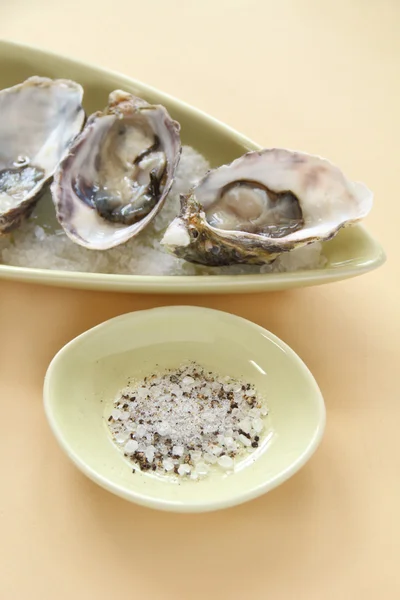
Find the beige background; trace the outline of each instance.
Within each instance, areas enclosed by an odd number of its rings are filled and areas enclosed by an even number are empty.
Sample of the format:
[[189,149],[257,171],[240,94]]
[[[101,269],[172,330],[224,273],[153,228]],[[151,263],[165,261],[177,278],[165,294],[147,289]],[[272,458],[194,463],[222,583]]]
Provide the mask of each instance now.
[[[297,600],[396,599],[400,597],[399,548],[400,475],[399,310],[399,209],[400,1],[391,0],[120,0],[105,3],[100,0],[3,0],[0,5],[0,36],[37,45],[118,70],[168,92],[216,116],[262,144],[287,146],[325,155],[342,166],[351,177],[366,181],[376,194],[375,206],[366,226],[384,245],[389,261],[376,272],[345,282],[290,292],[246,296],[198,297],[142,296],[84,292],[0,282],[0,479],[0,599],[5,600],[140,598],[146,600],[251,599]],[[71,465],[52,438],[43,415],[41,392],[45,370],[54,353],[71,338],[95,324],[123,312],[158,305],[183,302],[224,309],[256,321],[287,341],[312,369],[326,399],[328,421],[325,438],[315,457],[294,478],[268,495],[246,505],[215,514],[192,516],[167,515],[131,505],[96,487]]]

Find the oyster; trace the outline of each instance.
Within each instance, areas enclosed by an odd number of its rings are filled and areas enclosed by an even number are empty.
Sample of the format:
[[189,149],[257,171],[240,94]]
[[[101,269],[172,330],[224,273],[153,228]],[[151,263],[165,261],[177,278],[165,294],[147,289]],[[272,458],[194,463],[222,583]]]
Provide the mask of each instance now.
[[274,148],[246,154],[230,163],[211,171],[186,195],[181,195],[181,211],[167,229],[161,242],[170,252],[191,262],[214,266],[238,263],[261,264],[272,262],[279,254],[316,241],[330,240],[343,227],[354,223],[365,217],[372,207],[373,194],[365,185],[348,180],[340,170],[325,159],[303,153]]
[[141,99],[117,89],[109,95],[109,103],[105,110],[90,116],[84,129],[72,146],[68,155],[61,163],[55,175],[52,187],[52,193],[58,219],[66,233],[73,241],[87,248],[103,250],[122,244],[142,230],[156,215],[161,209],[172,185],[181,150],[179,124],[171,119],[166,109],[160,105],[151,105]]
[[66,153],[72,141],[82,128],[85,116],[82,106],[83,89],[80,85],[72,81],[60,79],[56,80],[38,77],[31,77],[22,83],[0,91],[0,233],[4,233],[17,227],[24,217],[28,216],[53,174],[58,164]]

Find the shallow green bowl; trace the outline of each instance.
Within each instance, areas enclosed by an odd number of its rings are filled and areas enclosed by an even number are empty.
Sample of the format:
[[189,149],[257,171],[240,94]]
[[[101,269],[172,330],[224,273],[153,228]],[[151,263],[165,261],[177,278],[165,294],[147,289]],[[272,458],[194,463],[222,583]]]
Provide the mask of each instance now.
[[[174,306],[130,313],[110,320],[84,333],[67,344],[53,359],[46,374],[44,388],[44,405],[49,424],[61,447],[82,472],[101,486],[126,499],[149,507],[180,512],[195,512],[215,510],[235,505],[259,496],[280,484],[299,470],[311,456],[321,440],[325,423],[325,408],[321,393],[311,373],[293,350],[271,333],[249,321],[227,313],[198,307]],[[132,467],[111,441],[105,424],[116,393],[126,385],[129,377],[144,377],[158,367],[175,367],[188,358],[223,375],[231,375],[252,382],[266,398],[270,412],[268,419],[268,434],[258,449],[243,462],[239,462],[231,475],[214,474],[205,480],[176,483],[147,473],[132,473]]]

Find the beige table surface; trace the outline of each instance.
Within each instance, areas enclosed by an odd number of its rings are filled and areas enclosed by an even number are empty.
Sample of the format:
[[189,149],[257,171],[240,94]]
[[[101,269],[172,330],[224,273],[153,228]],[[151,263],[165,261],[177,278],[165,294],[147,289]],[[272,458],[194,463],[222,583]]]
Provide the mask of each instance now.
[[[374,209],[366,224],[385,247],[389,261],[378,271],[350,281],[315,288],[249,296],[187,297],[124,295],[67,290],[0,282],[0,490],[0,600],[118,599],[171,600],[225,599],[321,600],[400,599],[400,471],[399,314],[400,204],[399,200],[400,0],[168,0],[102,2],[98,0],[4,0],[0,5],[0,35],[116,69],[168,92],[220,118],[262,144],[288,146],[328,156],[354,178],[364,180],[377,193]],[[42,382],[48,363],[56,351],[75,335],[106,319],[131,310],[184,302],[218,308],[252,319],[284,339],[299,353],[316,377],[326,400],[328,421],[325,437],[316,455],[295,477],[271,493],[241,507],[208,515],[182,516],[146,510],[119,499],[90,482],[67,460],[50,433],[42,408]]]

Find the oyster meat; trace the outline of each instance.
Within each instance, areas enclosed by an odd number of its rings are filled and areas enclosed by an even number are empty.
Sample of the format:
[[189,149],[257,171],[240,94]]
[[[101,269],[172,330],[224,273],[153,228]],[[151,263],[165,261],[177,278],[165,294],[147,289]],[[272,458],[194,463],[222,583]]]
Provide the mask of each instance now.
[[28,216],[53,175],[58,164],[65,155],[70,144],[82,128],[85,116],[82,106],[83,89],[80,85],[72,81],[61,79],[54,80],[35,76],[28,79],[22,83],[0,91],[0,233],[5,233],[17,227],[24,217]]
[[161,242],[168,251],[191,262],[214,266],[239,263],[260,264],[271,262],[280,254],[313,242],[331,239],[343,227],[357,222],[367,215],[372,206],[373,194],[364,184],[350,181],[338,168],[325,159],[303,153],[274,148],[246,154],[230,163],[211,171],[186,195],[181,195],[181,211],[167,229]]
[[58,220],[69,237],[78,244],[91,249],[103,250],[122,244],[142,230],[156,215],[161,209],[172,185],[181,150],[179,124],[171,119],[166,109],[160,105],[150,105],[145,101],[121,90],[116,90],[109,95],[109,103],[105,110],[90,116],[85,127],[72,146],[68,155],[59,165],[52,186],[52,194]]

